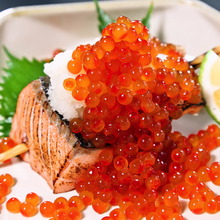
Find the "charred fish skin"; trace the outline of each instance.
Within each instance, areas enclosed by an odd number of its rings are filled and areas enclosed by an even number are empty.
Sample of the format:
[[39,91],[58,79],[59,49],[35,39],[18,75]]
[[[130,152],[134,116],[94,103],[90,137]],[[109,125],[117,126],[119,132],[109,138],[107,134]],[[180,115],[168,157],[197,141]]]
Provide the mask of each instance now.
[[55,193],[66,192],[74,189],[76,182],[81,179],[87,169],[98,160],[99,153],[101,152],[101,149],[85,149],[80,146],[81,142],[69,129],[68,124],[62,120],[59,114],[52,110],[47,98],[47,89],[49,85],[49,77],[45,77],[38,80],[33,81],[23,89],[19,96],[16,111],[12,123],[12,128],[9,136],[14,139],[17,144],[24,143],[28,146],[29,150],[23,157],[25,161],[29,162],[33,170],[40,174],[44,178]]
[[[79,133],[75,133],[77,134],[74,134],[77,138],[81,147],[86,148],[95,148],[95,146],[90,141],[84,140],[81,134]],[[47,98],[48,98],[49,94],[48,96],[48,90],[50,86],[50,78],[47,76],[43,76],[45,77],[40,77],[40,81],[42,86],[42,88]],[[69,126],[69,122],[66,120],[64,120],[62,115],[61,115],[56,111],[55,111],[56,113],[64,123]]]

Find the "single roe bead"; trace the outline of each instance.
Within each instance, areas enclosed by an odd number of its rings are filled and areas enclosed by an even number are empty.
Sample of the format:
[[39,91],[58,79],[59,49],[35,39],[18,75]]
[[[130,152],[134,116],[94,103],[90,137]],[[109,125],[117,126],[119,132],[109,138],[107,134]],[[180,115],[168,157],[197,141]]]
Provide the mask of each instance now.
[[19,213],[20,211],[20,205],[21,203],[17,198],[13,197],[11,198],[7,201],[6,206],[7,210],[12,213]]
[[203,201],[199,198],[195,198],[191,200],[190,200],[188,204],[188,208],[195,214],[200,214],[204,213],[205,209],[205,205],[204,201]]
[[64,219],[67,220],[71,220],[72,219],[77,220],[81,220],[82,219],[82,215],[79,210],[75,207],[69,207],[66,212],[67,218]]
[[122,23],[119,23],[115,25],[112,30],[112,34],[115,39],[120,40],[122,39],[127,35],[128,29],[126,25]]
[[71,207],[75,207],[80,211],[84,210],[85,209],[85,205],[82,200],[79,196],[73,196],[69,198],[68,202],[68,206]]
[[59,197],[55,199],[54,202],[55,209],[61,209],[69,207],[68,206],[68,202],[66,198],[64,197]]
[[122,170],[127,168],[128,166],[128,162],[126,158],[122,156],[117,156],[114,160],[114,166],[116,170]]
[[44,202],[40,204],[40,212],[43,217],[48,218],[52,217],[54,213],[55,209],[54,203],[53,203],[49,201],[44,201]]
[[29,192],[26,196],[25,201],[28,202],[32,203],[35,207],[36,206],[40,203],[40,198],[36,193],[32,192],[30,194]]
[[99,96],[95,93],[89,93],[85,100],[86,106],[89,108],[94,108],[98,106],[100,102]]
[[130,43],[134,43],[137,39],[138,36],[135,30],[136,29],[131,28],[129,30],[128,28],[127,34],[124,39],[126,42]]
[[76,87],[72,90],[72,94],[73,98],[77,100],[77,101],[81,101],[85,100],[88,94],[88,92],[87,88],[83,87]]
[[75,88],[76,84],[75,79],[71,78],[68,78],[64,80],[63,85],[64,89],[68,90],[66,91],[71,91]]
[[98,67],[99,60],[98,59],[96,55],[97,54],[91,53],[86,53],[83,57],[83,61],[82,61],[86,68],[91,69],[96,69],[94,68]]
[[115,43],[112,37],[110,36],[103,36],[100,40],[100,44],[102,48],[106,51],[112,51],[114,48],[115,47]]
[[81,71],[82,67],[82,65],[81,61],[74,59],[75,60],[70,60],[68,63],[67,67],[70,73],[77,74]]
[[131,103],[133,98],[133,96],[130,90],[126,89],[121,89],[118,94],[117,96],[117,100],[120,104],[125,105],[127,105]]
[[148,150],[152,149],[153,145],[153,140],[151,136],[147,135],[141,135],[143,136],[139,137],[138,141],[138,145],[140,149],[144,150]]
[[94,200],[94,196],[92,192],[88,191],[81,191],[79,195],[83,202],[86,206],[91,205]]
[[111,216],[113,220],[125,220],[125,215],[122,209],[118,208],[116,208],[112,210],[109,215],[110,215],[110,218]]
[[23,216],[27,217],[31,217],[36,215],[37,213],[37,207],[32,204],[33,203],[28,202],[24,202],[20,204],[20,212]]
[[15,181],[13,177],[9,174],[7,173],[3,173],[5,174],[1,174],[0,177],[0,182],[2,182],[9,187],[12,187],[14,185]]
[[165,205],[172,207],[174,207],[178,204],[179,200],[178,195],[176,192],[171,190],[172,191],[169,191],[165,192],[164,197],[164,201]]
[[186,183],[193,185],[197,183],[198,181],[198,175],[196,171],[193,171],[192,170],[188,171],[185,175],[185,179]]
[[98,213],[101,214],[105,212],[110,208],[110,204],[108,203],[103,202],[99,199],[95,199],[92,204],[93,209]]
[[95,53],[98,58],[98,59],[102,59],[104,57],[105,53],[105,51],[101,46],[99,42],[98,42],[91,48],[91,52]]
[[70,121],[69,125],[71,132],[76,133],[80,133],[83,129],[83,120],[80,118],[74,118]]
[[90,80],[86,74],[79,74],[75,79],[75,80],[77,87],[83,87],[87,88],[89,86],[90,82]]
[[107,166],[112,162],[113,158],[113,153],[112,149],[104,149],[100,152],[99,157],[99,161],[105,165]]
[[10,191],[10,187],[7,186],[7,183],[3,182],[0,182],[0,196],[6,196]]
[[116,121],[117,128],[123,131],[125,131],[129,129],[130,127],[130,122],[128,117],[126,116],[120,115],[122,116],[117,116]]
[[205,202],[205,212],[210,213],[208,214],[213,214],[217,213],[218,209],[218,205],[216,200],[214,199],[210,199],[212,200],[207,200],[209,201]]
[[131,22],[132,21],[128,18],[124,16],[119,16],[116,21],[116,23],[120,23],[125,24],[129,29]]

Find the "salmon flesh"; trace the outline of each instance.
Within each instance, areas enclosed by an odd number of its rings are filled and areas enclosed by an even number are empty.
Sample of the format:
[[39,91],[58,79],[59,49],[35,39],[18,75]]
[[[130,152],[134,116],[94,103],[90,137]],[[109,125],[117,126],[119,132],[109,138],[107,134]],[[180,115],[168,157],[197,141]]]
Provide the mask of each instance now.
[[19,96],[16,111],[12,123],[12,128],[9,136],[18,144],[25,143],[29,149],[29,151],[23,155],[23,159],[28,162],[29,162],[33,170],[40,174],[47,182],[52,189],[54,193],[66,192],[74,189],[76,182],[82,178],[88,168],[98,160],[101,149],[89,148],[85,148],[81,147],[81,141],[74,134],[70,132],[68,125],[61,119],[60,115],[52,110],[48,101],[45,90],[43,85],[43,81],[39,79],[32,82],[23,89]]

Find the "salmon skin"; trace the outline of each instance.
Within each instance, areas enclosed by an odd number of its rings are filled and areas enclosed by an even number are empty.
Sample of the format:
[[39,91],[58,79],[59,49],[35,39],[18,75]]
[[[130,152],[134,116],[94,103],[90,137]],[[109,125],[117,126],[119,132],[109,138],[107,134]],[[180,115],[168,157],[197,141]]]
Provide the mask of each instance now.
[[9,136],[18,144],[25,143],[29,149],[29,151],[23,155],[23,159],[28,162],[29,162],[33,170],[40,174],[47,182],[52,189],[54,193],[66,192],[74,189],[76,182],[82,178],[88,168],[98,160],[101,149],[89,148],[84,148],[80,146],[81,142],[74,134],[70,132],[68,125],[64,122],[56,112],[52,110],[46,95],[45,88],[47,85],[48,78],[47,77],[42,80],[35,80],[25,87],[20,94],[18,99],[16,111],[12,121],[12,128]]

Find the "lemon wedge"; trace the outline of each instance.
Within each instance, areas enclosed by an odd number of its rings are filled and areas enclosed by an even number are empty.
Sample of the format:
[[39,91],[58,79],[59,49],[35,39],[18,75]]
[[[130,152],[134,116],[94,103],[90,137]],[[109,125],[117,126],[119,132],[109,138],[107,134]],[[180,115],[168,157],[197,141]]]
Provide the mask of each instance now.
[[220,124],[220,58],[213,50],[209,50],[205,56],[200,68],[199,77],[199,82],[202,88],[202,93],[206,103],[206,108],[208,112],[215,121],[219,124]]

